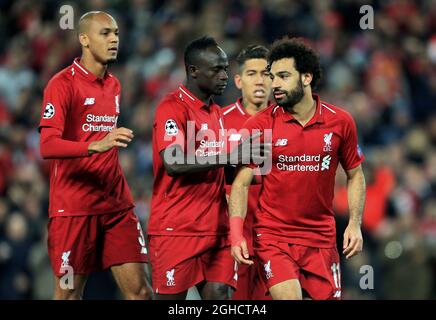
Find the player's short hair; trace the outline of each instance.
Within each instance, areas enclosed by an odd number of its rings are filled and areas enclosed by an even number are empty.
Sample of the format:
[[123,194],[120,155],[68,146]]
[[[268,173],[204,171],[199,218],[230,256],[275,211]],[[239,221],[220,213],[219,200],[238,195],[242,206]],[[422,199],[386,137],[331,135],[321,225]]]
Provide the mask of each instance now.
[[196,39],[192,41],[185,47],[184,54],[184,60],[186,71],[190,65],[195,65],[196,61],[196,59],[201,51],[204,51],[212,47],[218,47],[218,45],[215,39],[211,37],[207,36],[203,36],[203,37]]
[[294,58],[296,70],[301,73],[311,73],[313,77],[311,84],[311,88],[315,88],[318,84],[321,77],[321,68],[319,58],[316,52],[299,38],[294,38],[284,37],[284,38],[277,40],[272,44],[268,58],[268,65],[271,66],[273,62],[286,58]]
[[106,15],[115,20],[109,13],[102,11],[90,11],[85,13],[79,18],[78,25],[77,34],[79,35],[84,32],[86,32],[90,22],[93,18],[99,15]]
[[261,45],[250,45],[244,49],[240,52],[236,58],[240,72],[246,60],[255,59],[263,59],[267,60],[269,51],[267,48]]

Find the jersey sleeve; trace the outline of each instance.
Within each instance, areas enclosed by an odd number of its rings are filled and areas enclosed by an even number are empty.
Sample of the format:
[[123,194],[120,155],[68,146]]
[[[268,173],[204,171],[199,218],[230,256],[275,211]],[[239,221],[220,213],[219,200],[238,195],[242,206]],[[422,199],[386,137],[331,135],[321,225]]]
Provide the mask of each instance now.
[[358,144],[357,129],[354,121],[352,117],[347,113],[345,124],[344,126],[343,139],[339,153],[339,160],[345,171],[346,170],[350,170],[356,167],[363,162],[364,156]]
[[39,130],[44,127],[50,127],[59,129],[63,133],[65,122],[66,116],[70,105],[72,96],[71,93],[71,88],[68,81],[60,78],[52,78],[47,85],[44,91],[43,103],[40,122],[39,126]]
[[172,145],[179,145],[185,151],[187,124],[188,119],[183,107],[176,103],[167,100],[161,103],[157,108],[153,125],[153,133],[155,142],[159,153]]
[[61,138],[62,134],[61,130],[57,128],[49,127],[42,127],[40,133],[40,152],[43,159],[75,158],[78,157],[89,157],[90,155],[88,149],[88,147],[91,142],[89,141],[73,141],[65,140]]

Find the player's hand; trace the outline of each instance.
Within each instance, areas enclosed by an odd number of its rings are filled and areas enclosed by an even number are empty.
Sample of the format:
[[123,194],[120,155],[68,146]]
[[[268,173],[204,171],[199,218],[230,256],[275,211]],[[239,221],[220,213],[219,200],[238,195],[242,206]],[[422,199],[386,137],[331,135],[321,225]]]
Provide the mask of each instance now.
[[102,153],[107,151],[114,147],[120,147],[124,148],[128,146],[128,145],[132,140],[134,136],[132,130],[122,127],[120,128],[116,128],[111,131],[101,140],[92,142],[88,147],[89,154],[98,153]]
[[360,224],[350,222],[347,227],[344,233],[343,248],[343,253],[346,257],[348,259],[358,254],[362,251],[363,245],[363,239],[361,231]]
[[231,249],[231,253],[234,259],[239,263],[248,264],[246,265],[251,265],[255,262],[249,259],[249,254],[247,244],[245,238],[241,239],[243,240],[238,241],[238,243],[232,245]]
[[236,158],[237,160],[237,164],[248,164],[252,162],[259,164],[261,163],[271,155],[271,143],[260,143],[259,138],[262,134],[262,132],[257,132],[241,143],[232,152],[230,156],[231,161]]

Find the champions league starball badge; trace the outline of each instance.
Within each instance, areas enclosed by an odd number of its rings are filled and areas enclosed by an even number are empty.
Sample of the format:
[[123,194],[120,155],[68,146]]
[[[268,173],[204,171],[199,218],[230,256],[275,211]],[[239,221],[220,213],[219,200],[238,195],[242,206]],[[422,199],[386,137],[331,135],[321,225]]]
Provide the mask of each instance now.
[[55,108],[53,104],[49,103],[47,103],[43,116],[43,119],[49,119],[53,117],[55,113]]

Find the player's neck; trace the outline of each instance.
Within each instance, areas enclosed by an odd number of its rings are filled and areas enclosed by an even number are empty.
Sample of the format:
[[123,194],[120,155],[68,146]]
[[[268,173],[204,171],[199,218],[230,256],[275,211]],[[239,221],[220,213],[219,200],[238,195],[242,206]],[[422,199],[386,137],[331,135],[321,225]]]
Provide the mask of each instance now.
[[288,110],[297,121],[303,126],[308,123],[315,113],[316,109],[316,105],[314,100],[311,94],[305,94],[299,103],[295,104],[292,109],[288,109]]
[[260,105],[257,105],[249,102],[244,99],[242,99],[242,103],[245,111],[250,115],[252,116],[256,114],[267,107],[267,101]]
[[98,62],[92,57],[85,54],[82,54],[80,61],[80,63],[84,66],[92,73],[97,77],[99,78],[103,78],[105,74],[107,69],[107,65],[103,65],[102,63]]
[[195,97],[196,97],[207,105],[209,105],[211,96],[210,94],[207,94],[200,90],[200,88],[194,84],[188,81],[185,86],[189,91],[195,95]]

